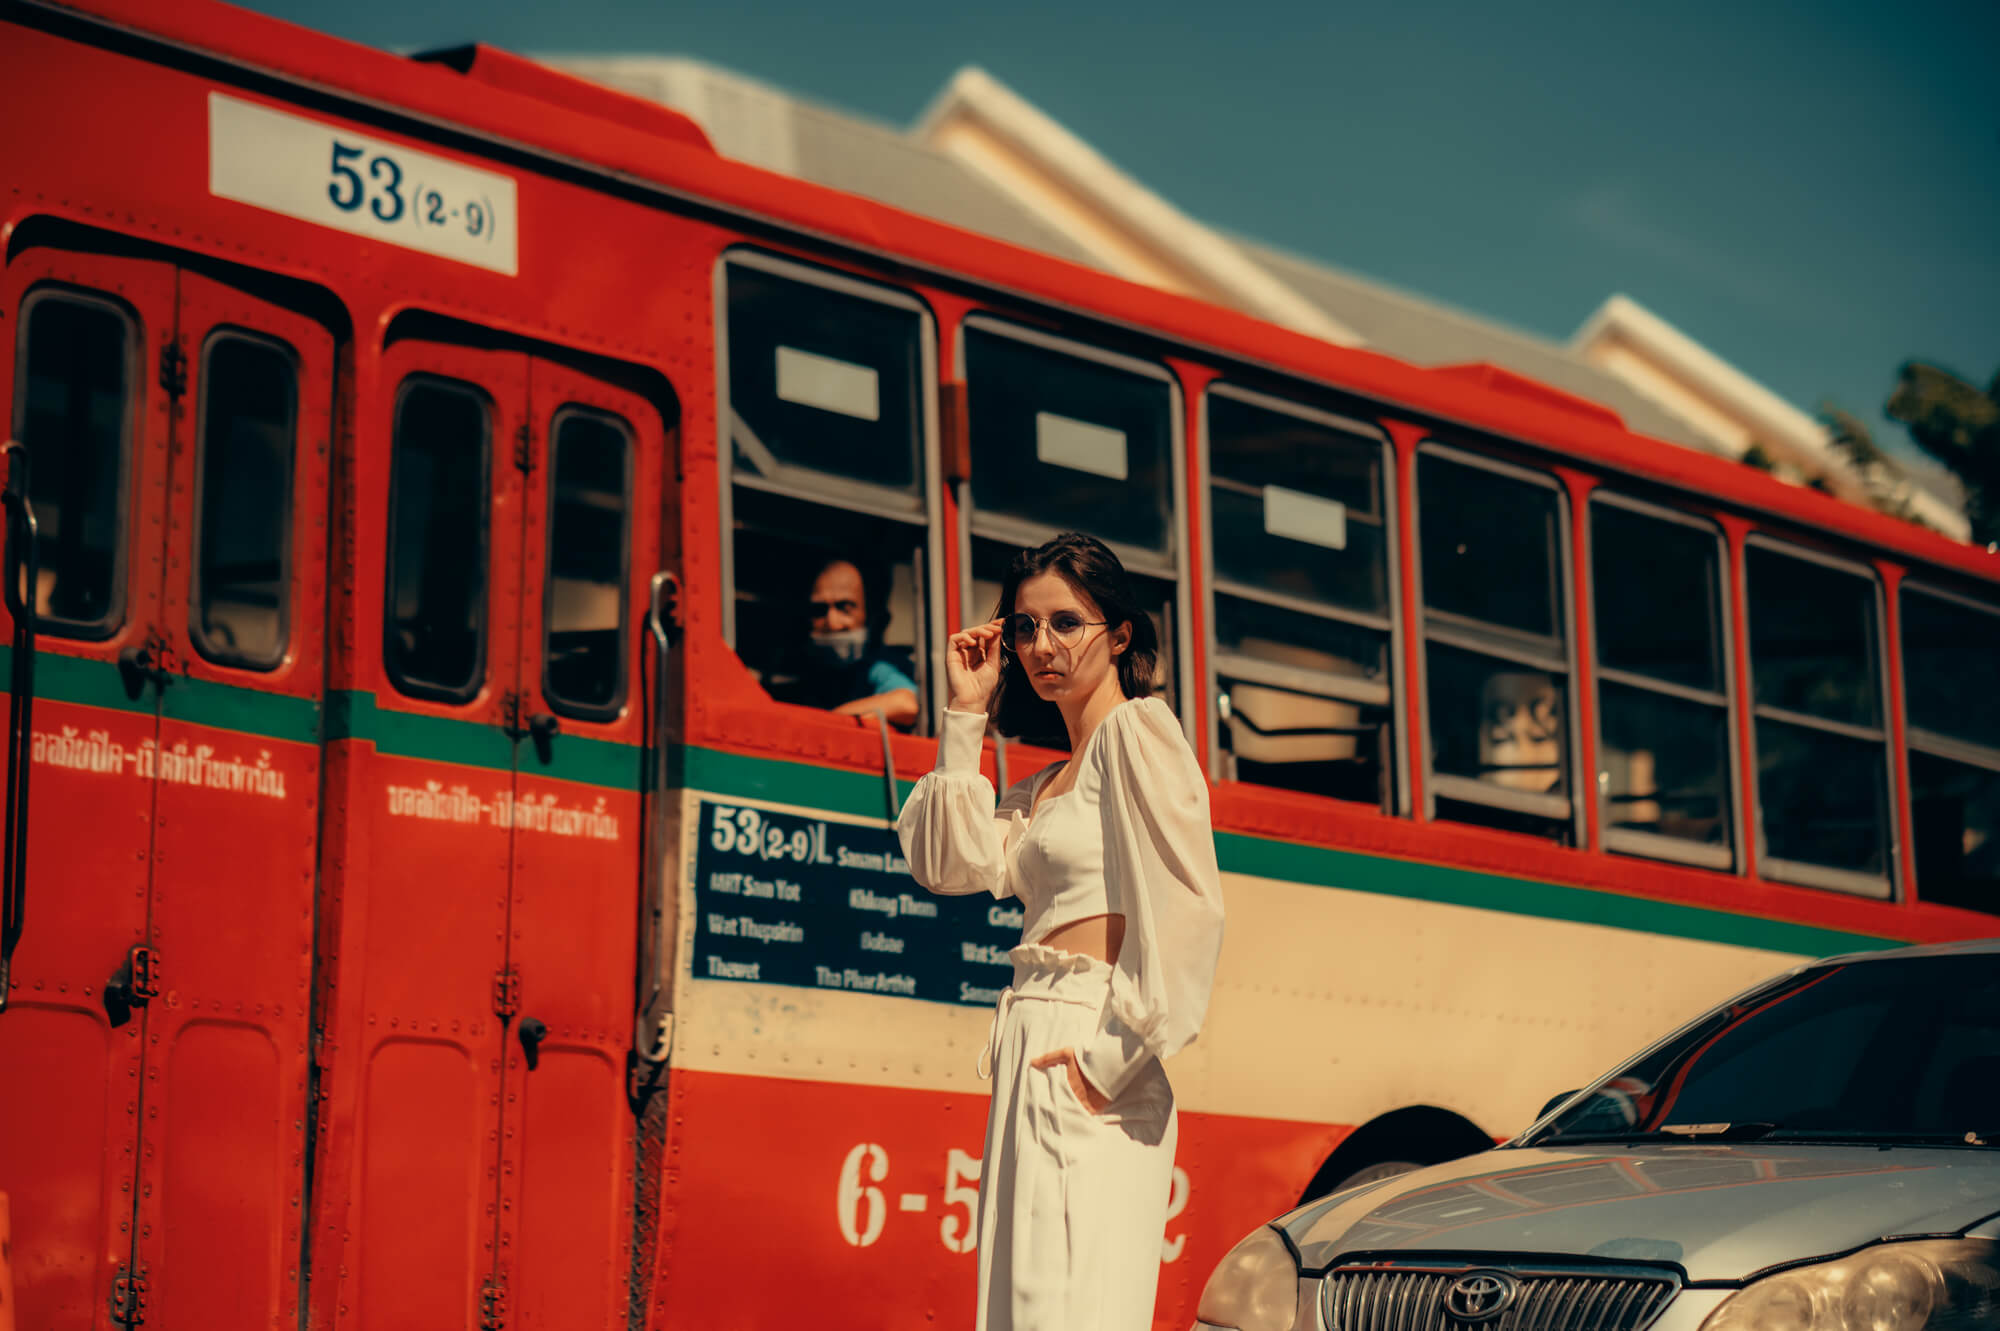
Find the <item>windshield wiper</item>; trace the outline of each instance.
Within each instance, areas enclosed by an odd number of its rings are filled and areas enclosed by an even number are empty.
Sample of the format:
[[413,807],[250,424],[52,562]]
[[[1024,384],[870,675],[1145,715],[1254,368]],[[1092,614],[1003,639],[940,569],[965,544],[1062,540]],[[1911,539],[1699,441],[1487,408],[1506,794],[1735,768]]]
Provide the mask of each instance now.
[[1805,1129],[1787,1130],[1773,1134],[1774,1139],[1799,1142],[1823,1143],[1850,1143],[1866,1145],[1932,1145],[1948,1147],[1985,1147],[2000,1146],[2000,1130],[1958,1133],[1933,1131],[1932,1132],[1856,1129]]
[[1535,1146],[1589,1143],[1625,1143],[1703,1141],[1752,1141],[1763,1140],[1779,1130],[1779,1125],[1771,1122],[1739,1122],[1666,1125],[1660,1129],[1601,1132],[1557,1132],[1532,1142]]

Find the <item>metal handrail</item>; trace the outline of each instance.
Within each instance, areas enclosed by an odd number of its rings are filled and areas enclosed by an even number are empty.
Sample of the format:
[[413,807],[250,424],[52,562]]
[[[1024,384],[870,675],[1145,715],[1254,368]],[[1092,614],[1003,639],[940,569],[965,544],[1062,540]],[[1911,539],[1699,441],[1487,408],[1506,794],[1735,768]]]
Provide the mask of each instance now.
[[4,600],[13,621],[4,829],[4,841],[0,841],[0,1013],[5,1011],[10,990],[11,962],[24,931],[27,872],[27,846],[35,654],[35,605],[39,584],[38,530],[30,498],[29,453],[23,444],[11,440],[0,446],[0,456],[8,460],[6,484],[0,495],[5,511],[5,552],[0,558],[0,579],[4,579]]
[[674,851],[670,843],[675,823],[670,791],[671,762],[665,724],[668,669],[677,633],[674,617],[680,590],[677,576],[664,570],[651,578],[646,628],[652,641],[654,669],[651,689],[642,690],[651,712],[647,735],[650,759],[644,795],[648,802],[643,855],[641,946],[638,975],[640,991],[633,1036],[634,1076],[631,1090],[635,1102],[648,1092],[672,1050],[674,952],[677,924],[670,888]]

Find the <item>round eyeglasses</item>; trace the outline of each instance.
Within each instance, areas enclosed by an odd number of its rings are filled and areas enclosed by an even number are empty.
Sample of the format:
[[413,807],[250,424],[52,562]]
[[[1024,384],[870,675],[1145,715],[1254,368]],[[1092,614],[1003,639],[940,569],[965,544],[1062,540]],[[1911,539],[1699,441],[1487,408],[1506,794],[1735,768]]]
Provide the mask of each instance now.
[[1078,645],[1086,628],[1103,625],[1109,621],[1087,621],[1074,611],[1060,611],[1041,620],[1022,612],[1009,616],[1003,622],[1003,640],[1006,646],[1017,654],[1028,650],[1033,644],[1041,626],[1046,625],[1051,638],[1060,648],[1071,649]]

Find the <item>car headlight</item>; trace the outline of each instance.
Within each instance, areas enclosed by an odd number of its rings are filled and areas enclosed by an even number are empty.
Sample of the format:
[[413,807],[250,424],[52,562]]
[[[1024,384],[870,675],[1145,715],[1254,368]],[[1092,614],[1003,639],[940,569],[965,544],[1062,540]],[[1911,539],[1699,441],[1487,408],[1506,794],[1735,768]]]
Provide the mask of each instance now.
[[1299,1288],[1299,1269],[1284,1241],[1274,1229],[1260,1226],[1231,1250],[1216,1267],[1203,1291],[1196,1317],[1205,1326],[1243,1331],[1290,1331],[1294,1324]]
[[1838,1260],[1797,1268],[1757,1280],[1728,1299],[1703,1323],[1702,1331],[1957,1331],[2000,1326],[2000,1244],[1982,1240],[1928,1240],[1878,1245]]

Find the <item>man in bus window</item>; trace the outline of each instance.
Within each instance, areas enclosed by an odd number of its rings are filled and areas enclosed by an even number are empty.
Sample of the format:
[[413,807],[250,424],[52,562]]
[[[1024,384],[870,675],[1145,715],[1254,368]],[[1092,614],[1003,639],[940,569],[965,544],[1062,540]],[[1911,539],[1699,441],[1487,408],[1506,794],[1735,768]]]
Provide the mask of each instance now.
[[910,675],[907,655],[885,646],[881,639],[888,620],[886,598],[879,590],[886,578],[867,578],[855,561],[836,557],[822,564],[812,578],[799,621],[806,632],[769,676],[770,693],[777,699],[858,717],[878,712],[900,730],[914,726],[918,713],[917,687]]

